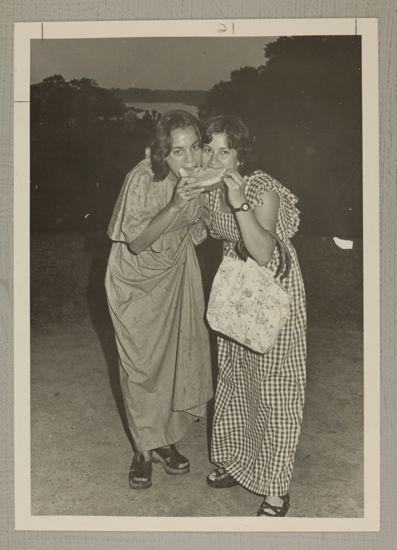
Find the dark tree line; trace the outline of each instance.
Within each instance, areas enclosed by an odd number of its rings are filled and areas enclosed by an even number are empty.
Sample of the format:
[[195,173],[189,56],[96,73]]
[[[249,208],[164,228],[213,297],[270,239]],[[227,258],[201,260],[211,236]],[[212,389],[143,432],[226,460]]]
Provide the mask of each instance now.
[[324,235],[361,236],[362,197],[361,92],[361,37],[344,36],[308,37],[281,38],[265,46],[266,65],[256,68],[248,67],[232,72],[230,80],[220,82],[210,91],[206,105],[201,109],[204,117],[224,112],[239,114],[247,124],[255,137],[263,168],[286,185],[299,196],[302,213],[302,229]]
[[[239,114],[251,129],[263,168],[297,194],[302,215],[302,231],[331,236],[360,237],[362,208],[361,115],[361,45],[359,36],[281,38],[265,46],[264,53],[269,60],[263,66],[242,68],[231,73],[230,80],[219,82],[207,95],[207,101],[201,108],[201,118],[222,112]],[[85,78],[68,82],[60,75],[55,75],[31,86],[31,181],[32,229],[74,229],[86,226],[105,228],[125,173],[142,158],[149,139],[149,128],[130,111],[127,115],[121,99],[112,90],[101,89],[93,79]]]
[[31,86],[31,125],[42,124],[52,126],[68,126],[75,123],[84,124],[90,123],[100,118],[107,119],[123,115],[125,108],[122,102],[109,90],[99,87],[95,80],[88,78],[74,79],[68,82],[60,75],[54,75],[45,79],[40,83]]
[[110,214],[120,183],[133,164],[141,159],[147,139],[147,129],[135,129],[131,116],[123,117],[126,109],[122,101],[110,91],[99,87],[95,81],[89,78],[75,79],[68,82],[60,75],[54,75],[31,87],[31,230],[96,228],[103,227]]

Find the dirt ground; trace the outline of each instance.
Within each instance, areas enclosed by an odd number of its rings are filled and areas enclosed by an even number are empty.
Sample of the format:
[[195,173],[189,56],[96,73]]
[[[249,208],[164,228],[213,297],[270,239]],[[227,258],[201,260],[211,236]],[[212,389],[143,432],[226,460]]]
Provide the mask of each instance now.
[[[32,513],[36,515],[213,516],[253,516],[262,498],[239,487],[223,490],[210,489],[204,480],[212,467],[209,461],[208,446],[211,418],[211,406],[207,419],[194,424],[179,446],[191,461],[191,473],[178,477],[167,475],[159,464],[154,466],[153,485],[150,490],[138,492],[128,488],[128,475],[132,454],[119,387],[114,337],[108,314],[103,281],[110,241],[104,231],[92,233],[45,233],[31,236],[31,349]],[[351,251],[337,249],[331,238],[299,234],[294,240],[306,285],[308,320],[308,383],[303,428],[297,452],[291,492],[290,516],[311,517],[363,517],[363,349],[362,326],[362,241],[356,241]],[[197,249],[207,294],[219,260],[219,243],[209,240]]]
[[[211,469],[208,455],[208,436],[210,422],[205,420],[195,423],[178,448],[191,459],[191,472],[183,476],[168,476],[159,465],[154,465],[153,487],[145,491],[132,491],[128,485],[128,474],[132,453],[125,427],[125,420],[118,383],[117,364],[112,329],[108,323],[94,325],[88,317],[78,322],[63,321],[32,329],[31,416],[32,440],[32,514],[37,515],[197,516],[253,516],[262,498],[239,487],[223,490],[209,489],[204,478]],[[362,331],[355,329],[335,329],[310,327],[308,335],[308,380],[304,423],[297,453],[291,492],[290,517],[363,517],[363,350]]]

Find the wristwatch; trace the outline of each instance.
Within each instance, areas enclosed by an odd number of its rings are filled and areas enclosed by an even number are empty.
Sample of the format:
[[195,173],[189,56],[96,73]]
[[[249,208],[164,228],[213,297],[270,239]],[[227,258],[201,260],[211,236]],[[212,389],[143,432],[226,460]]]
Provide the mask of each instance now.
[[250,207],[248,203],[246,202],[245,202],[241,204],[240,207],[235,208],[231,208],[231,211],[234,213],[240,212],[241,211],[246,212],[250,210]]

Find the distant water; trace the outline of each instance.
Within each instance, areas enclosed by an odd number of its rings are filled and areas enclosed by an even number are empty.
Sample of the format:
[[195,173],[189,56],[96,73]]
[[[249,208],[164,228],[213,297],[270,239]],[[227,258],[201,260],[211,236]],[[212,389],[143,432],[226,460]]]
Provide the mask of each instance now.
[[137,109],[142,109],[142,113],[137,113],[137,116],[143,116],[145,110],[151,111],[154,110],[162,114],[167,111],[177,109],[182,109],[187,111],[197,117],[198,115],[198,107],[194,105],[190,105],[182,103],[172,103],[164,102],[154,103],[132,102],[124,102],[125,106],[130,108],[133,107]]

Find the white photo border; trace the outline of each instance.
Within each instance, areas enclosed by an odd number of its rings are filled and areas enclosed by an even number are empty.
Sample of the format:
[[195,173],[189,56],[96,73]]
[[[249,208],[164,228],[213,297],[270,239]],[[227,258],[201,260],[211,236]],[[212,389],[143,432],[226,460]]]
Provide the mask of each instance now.
[[[17,199],[14,203],[14,408],[15,452],[15,530],[72,531],[129,531],[260,532],[379,531],[380,495],[379,490],[380,468],[380,330],[379,235],[379,119],[378,96],[378,49],[377,18],[343,18],[303,19],[226,19],[215,20],[44,22],[14,23],[14,195]],[[30,40],[35,39],[56,39],[144,37],[232,37],[299,36],[301,35],[360,35],[362,39],[363,199],[364,321],[364,516],[360,518],[284,518],[281,524],[279,519],[268,518],[266,522],[259,522],[255,517],[127,517],[93,516],[32,516],[31,511],[30,437],[30,301],[29,286],[30,206],[29,202],[30,106]]]

